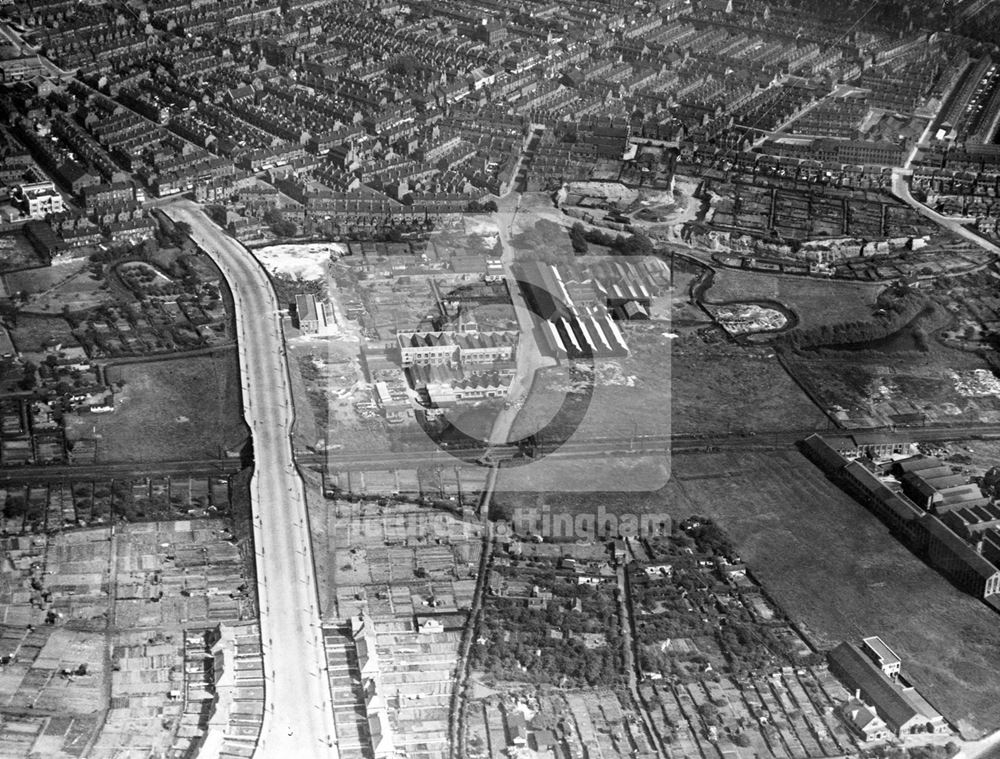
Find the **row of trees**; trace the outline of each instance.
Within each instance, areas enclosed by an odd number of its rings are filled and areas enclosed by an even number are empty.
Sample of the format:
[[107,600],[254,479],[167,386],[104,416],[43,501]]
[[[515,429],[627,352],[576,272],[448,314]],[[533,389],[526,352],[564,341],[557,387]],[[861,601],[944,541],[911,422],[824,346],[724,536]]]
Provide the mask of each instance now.
[[603,232],[599,230],[586,228],[581,222],[575,222],[570,230],[570,238],[574,251],[578,254],[584,254],[588,252],[590,244],[600,245],[611,249],[613,253],[621,255],[647,255],[654,252],[654,246],[652,240],[644,233],[637,231],[629,235],[620,235]]
[[467,205],[466,210],[472,213],[494,213],[498,211],[498,206],[496,202],[492,200],[488,200],[481,203],[475,200],[471,200]]
[[[422,221],[405,221],[401,219],[389,219],[390,223],[373,229],[349,224],[340,224],[332,220],[320,221],[310,216],[306,216],[301,226],[286,218],[279,209],[269,209],[262,218],[273,233],[279,238],[306,237],[319,237],[339,241],[341,236],[351,239],[379,242],[403,242],[410,236],[422,236],[434,229],[434,223],[429,218]],[[474,212],[487,212],[497,210],[496,204],[490,201],[484,204],[470,203],[468,210]],[[220,225],[224,224],[225,216],[219,216],[222,221],[212,218]]]
[[220,205],[209,205],[205,207],[205,214],[216,224],[221,227],[225,227],[228,220],[228,213],[225,207]]
[[699,551],[725,557],[731,557],[735,555],[735,550],[732,543],[722,530],[713,520],[702,517],[694,517],[681,524],[681,529],[695,541]]
[[177,246],[182,246],[189,241],[189,237],[191,233],[191,226],[187,222],[170,220],[161,214],[157,216],[160,223],[160,234],[157,240],[163,244],[169,244]]
[[[901,296],[879,301],[880,310],[872,319],[844,322],[805,329],[801,328],[793,330],[778,338],[779,342],[793,349],[814,348],[830,345],[863,343],[883,339],[899,331],[915,319],[920,312],[929,305],[925,297],[913,291],[909,291]],[[927,335],[921,331],[914,333],[918,348],[925,351],[929,348]]]
[[860,756],[864,759],[948,759],[958,753],[960,747],[954,741],[949,741],[944,746],[935,744],[924,746],[906,747],[886,745],[880,746],[861,752]]
[[285,218],[279,209],[269,209],[264,216],[264,221],[269,225],[272,232],[277,236],[283,238],[293,237],[298,233],[298,229],[295,223]]
[[623,678],[622,644],[619,639],[599,649],[588,649],[578,642],[550,641],[551,645],[536,645],[536,641],[526,642],[505,641],[493,639],[489,646],[473,645],[472,655],[475,668],[484,670],[499,680],[521,680],[538,683],[563,684],[571,687],[615,685]]

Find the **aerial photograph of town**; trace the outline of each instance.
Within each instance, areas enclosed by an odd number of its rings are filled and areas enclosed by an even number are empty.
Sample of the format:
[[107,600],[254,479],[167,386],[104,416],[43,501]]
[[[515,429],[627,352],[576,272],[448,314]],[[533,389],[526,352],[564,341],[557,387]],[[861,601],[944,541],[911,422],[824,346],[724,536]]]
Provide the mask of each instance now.
[[0,759],[1000,759],[1000,0],[0,0]]

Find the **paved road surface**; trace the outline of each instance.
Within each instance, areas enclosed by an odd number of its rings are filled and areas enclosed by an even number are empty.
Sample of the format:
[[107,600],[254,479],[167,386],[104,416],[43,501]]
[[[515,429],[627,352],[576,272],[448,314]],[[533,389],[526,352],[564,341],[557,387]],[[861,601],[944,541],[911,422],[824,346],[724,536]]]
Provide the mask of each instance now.
[[1000,247],[980,236],[953,219],[944,216],[913,198],[911,194],[908,179],[912,172],[902,169],[894,169],[892,176],[892,194],[909,205],[919,213],[943,227],[972,242],[996,256],[1000,255]]
[[953,759],[975,759],[984,758],[988,756],[993,757],[1000,755],[1000,730],[998,730],[977,741],[971,741],[964,743],[962,749],[958,752]]
[[515,251],[510,240],[516,215],[520,206],[520,196],[508,195],[500,201],[500,213],[496,216],[502,252],[502,263],[519,329],[519,336],[515,354],[516,372],[511,381],[507,396],[511,404],[497,413],[490,436],[490,442],[500,446],[510,441],[510,433],[520,408],[520,404],[528,395],[536,373],[539,369],[557,364],[555,359],[543,353],[537,341],[536,317],[527,303],[512,269],[515,259]]
[[[33,47],[24,40],[21,35],[16,32],[6,23],[0,23],[0,37],[4,38],[8,44],[12,45],[20,50],[23,55],[34,55],[39,48]],[[44,56],[39,56],[40,63],[47,70],[49,75],[56,77],[68,76],[71,73],[60,68],[48,58]]]
[[292,404],[276,297],[264,269],[247,250],[215,226],[194,202],[182,201],[163,208],[172,219],[190,223],[194,240],[214,259],[233,288],[246,418],[251,428],[254,445],[255,471],[251,486],[266,689],[264,721],[256,756],[260,759],[300,759],[338,756],[329,685],[321,633],[317,591],[302,481],[294,468],[291,447]]

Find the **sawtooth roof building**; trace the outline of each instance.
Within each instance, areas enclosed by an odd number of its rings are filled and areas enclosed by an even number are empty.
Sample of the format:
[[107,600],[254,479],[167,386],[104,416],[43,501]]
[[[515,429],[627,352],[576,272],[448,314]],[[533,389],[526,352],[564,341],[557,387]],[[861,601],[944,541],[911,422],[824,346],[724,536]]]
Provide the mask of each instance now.
[[584,359],[627,356],[629,352],[624,335],[602,303],[590,304],[590,308],[578,304],[580,294],[575,300],[556,266],[534,262],[518,264],[516,275],[523,295],[529,307],[537,318],[539,330],[550,355],[560,359]]
[[961,588],[1000,610],[1000,509],[983,497],[978,485],[966,482],[938,459],[925,456],[915,456],[892,463],[896,478],[880,477],[859,459],[850,460],[820,435],[814,434],[802,441],[802,451],[831,478],[877,516],[911,549]]
[[398,333],[397,338],[401,362],[404,367],[415,365],[487,364],[499,361],[508,362],[514,359],[518,336],[516,332],[510,331],[483,332],[475,331],[459,332],[430,332]]

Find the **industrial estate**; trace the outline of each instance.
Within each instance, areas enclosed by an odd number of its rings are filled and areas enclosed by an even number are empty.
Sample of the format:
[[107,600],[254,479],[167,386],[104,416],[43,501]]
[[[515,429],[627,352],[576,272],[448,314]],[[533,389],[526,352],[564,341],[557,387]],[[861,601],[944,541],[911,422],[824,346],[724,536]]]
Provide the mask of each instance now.
[[1000,756],[1000,3],[989,0],[470,0],[9,0],[0,3],[0,757],[14,759],[820,759],[986,759]]

